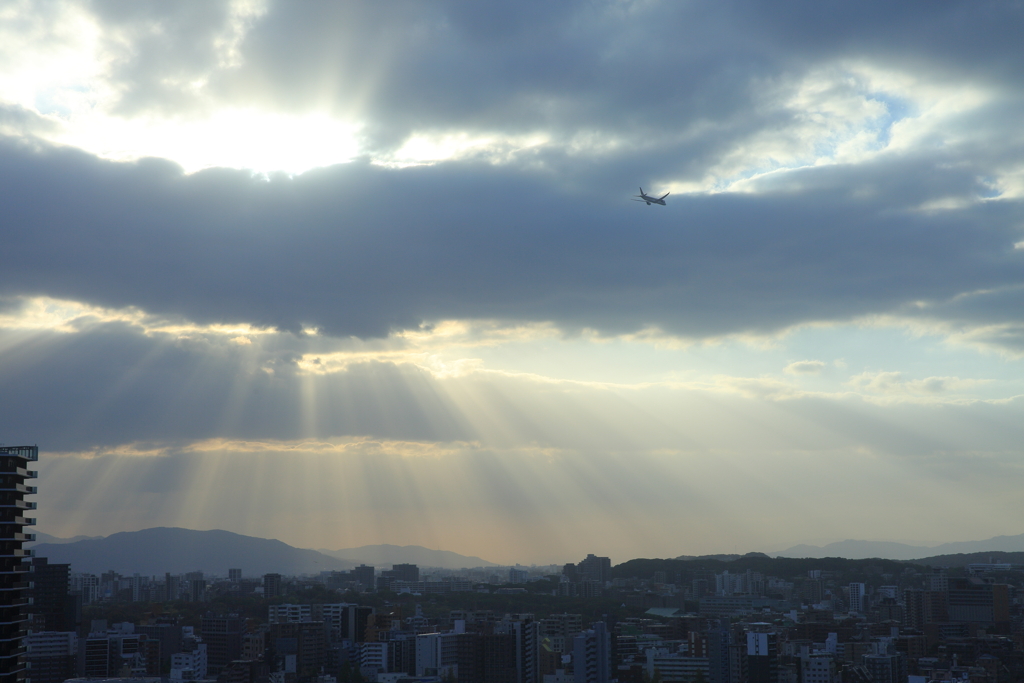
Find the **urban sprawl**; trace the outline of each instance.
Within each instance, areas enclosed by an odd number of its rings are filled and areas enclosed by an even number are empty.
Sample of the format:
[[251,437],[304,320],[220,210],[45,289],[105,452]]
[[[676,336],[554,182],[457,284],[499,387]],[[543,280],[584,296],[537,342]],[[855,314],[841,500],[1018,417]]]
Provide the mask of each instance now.
[[34,447],[0,448],[4,511],[3,622],[0,626],[0,682],[61,683],[65,681],[127,679],[149,683],[199,681],[226,683],[402,683],[406,681],[477,683],[928,683],[932,681],[1007,683],[1024,680],[1024,567],[994,562],[933,566],[887,560],[807,559],[773,558],[759,554],[720,559],[633,560],[613,567],[609,558],[590,555],[578,563],[544,567],[436,569],[407,564],[323,572],[315,576],[247,575],[244,567],[229,569],[221,577],[197,572],[151,576],[82,573],[67,564],[51,563],[21,546],[34,538],[23,530],[35,520],[21,515],[35,506],[23,498],[32,492]]

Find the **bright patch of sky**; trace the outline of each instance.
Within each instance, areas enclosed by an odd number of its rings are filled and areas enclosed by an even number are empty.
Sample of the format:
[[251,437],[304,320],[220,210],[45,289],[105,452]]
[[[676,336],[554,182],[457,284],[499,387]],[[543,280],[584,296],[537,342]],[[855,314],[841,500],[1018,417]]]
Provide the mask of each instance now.
[[[623,137],[610,129],[578,134],[564,140],[543,129],[524,134],[493,130],[412,130],[395,149],[367,148],[363,128],[370,122],[326,110],[295,113],[291,106],[275,107],[267,103],[241,106],[215,98],[205,75],[177,85],[183,96],[200,104],[180,111],[146,111],[130,115],[120,111],[120,89],[111,74],[123,59],[127,38],[105,28],[72,2],[50,21],[38,20],[29,27],[12,20],[0,32],[0,60],[6,65],[0,77],[0,103],[18,105],[49,119],[53,126],[34,131],[44,139],[80,148],[105,158],[124,161],[152,155],[174,161],[190,172],[217,166],[292,173],[348,161],[362,154],[372,154],[378,163],[396,167],[478,156],[499,163],[515,159],[519,154],[548,147],[588,156],[651,143],[650,139]],[[866,63],[838,63],[814,70],[794,81],[753,83],[757,109],[769,118],[781,114],[791,117],[787,126],[766,128],[738,141],[700,178],[662,178],[661,183],[670,191],[757,191],[757,179],[767,174],[814,165],[859,162],[886,150],[907,150],[939,134],[946,145],[956,141],[949,136],[950,118],[981,107],[992,97],[981,88],[962,82],[940,82]],[[219,56],[210,73],[240,66],[239,42],[267,9],[263,3],[236,2],[215,50]],[[708,122],[695,122],[657,135],[670,139],[706,135]],[[9,19],[29,14],[21,3],[5,9]],[[1009,190],[1014,181],[993,179],[992,184]]]
[[[590,331],[568,334],[549,324],[510,326],[494,321],[449,321],[399,333],[381,341],[367,341],[320,338],[314,330],[307,330],[299,369],[314,374],[344,372],[356,363],[375,362],[410,364],[424,368],[439,378],[483,371],[530,375],[551,380],[628,386],[655,383],[679,384],[730,390],[729,377],[780,382],[780,399],[807,391],[837,397],[850,393],[881,399],[932,401],[999,400],[1024,395],[1023,359],[993,350],[951,341],[948,336],[917,324],[888,319],[856,323],[803,325],[772,336],[736,335],[706,340],[687,340],[649,331],[632,335],[606,336]],[[67,301],[37,298],[18,301],[10,311],[0,314],[0,327],[7,330],[77,332],[101,323],[125,322],[148,334],[184,338],[196,335],[227,339],[242,347],[279,333],[246,325],[201,326],[187,321],[156,318],[138,310],[109,310]]]

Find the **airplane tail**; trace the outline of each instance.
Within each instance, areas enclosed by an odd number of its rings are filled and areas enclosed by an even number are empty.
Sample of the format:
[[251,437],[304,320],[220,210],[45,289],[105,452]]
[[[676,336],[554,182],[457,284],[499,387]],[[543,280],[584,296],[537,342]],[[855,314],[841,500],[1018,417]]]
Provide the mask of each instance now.
[[638,188],[640,189],[641,196],[644,196],[645,193],[644,192],[642,188],[643,187]]

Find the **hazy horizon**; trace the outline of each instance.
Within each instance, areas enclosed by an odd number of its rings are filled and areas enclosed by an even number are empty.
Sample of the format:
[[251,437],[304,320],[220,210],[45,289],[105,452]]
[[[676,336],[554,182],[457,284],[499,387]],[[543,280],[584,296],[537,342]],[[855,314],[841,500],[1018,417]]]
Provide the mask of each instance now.
[[[910,547],[929,549],[938,549],[947,544],[960,543],[982,543],[990,539],[960,539],[933,544],[925,544],[884,539],[841,539],[815,542],[801,541],[774,549],[754,549],[733,553],[666,553],[644,556],[648,559],[672,559],[677,557],[727,554],[732,555],[743,555],[751,553],[760,553],[775,556],[794,548],[805,546],[823,548],[833,544],[848,542],[869,544],[884,543],[896,543]],[[582,557],[571,557],[559,558],[544,562],[535,562],[523,563],[514,559],[504,562],[494,560],[469,551],[460,552],[445,548],[432,548],[415,543],[399,545],[383,542],[342,548],[329,548],[325,546],[301,546],[293,545],[293,547],[320,551],[337,552],[367,548],[419,548],[431,551],[452,552],[465,557],[475,557],[499,566],[514,566],[518,564],[525,566],[559,566],[580,561]],[[84,535],[81,540],[101,538],[118,533],[140,531],[144,529],[124,529],[107,535]],[[994,545],[986,550],[972,550],[968,552],[1023,552],[1019,550],[999,549]],[[645,559],[638,557],[612,557],[612,565],[619,564],[634,559]],[[916,559],[916,557],[896,557],[888,559]],[[220,529],[195,529],[195,531],[215,531]],[[45,534],[63,541],[69,540],[64,538]],[[350,559],[362,561],[360,557],[354,556]],[[885,553],[878,557],[889,557]],[[1024,543],[1019,543],[1020,547],[1024,548]]]

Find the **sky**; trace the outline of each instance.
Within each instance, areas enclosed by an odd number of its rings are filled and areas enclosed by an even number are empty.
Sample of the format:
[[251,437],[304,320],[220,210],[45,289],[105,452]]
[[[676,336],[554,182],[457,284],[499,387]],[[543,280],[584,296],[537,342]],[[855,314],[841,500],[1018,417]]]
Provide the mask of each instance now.
[[[930,544],[1024,533],[1024,51],[1024,5],[1016,1],[898,3],[778,0],[586,0],[551,2],[181,0],[4,0],[0,19],[0,441],[40,446],[37,530],[66,538],[166,526],[233,531],[313,548],[414,544],[522,564],[578,561],[591,552],[619,562],[634,558],[777,550],[852,538]],[[665,207],[629,201],[640,189],[669,198]]]

